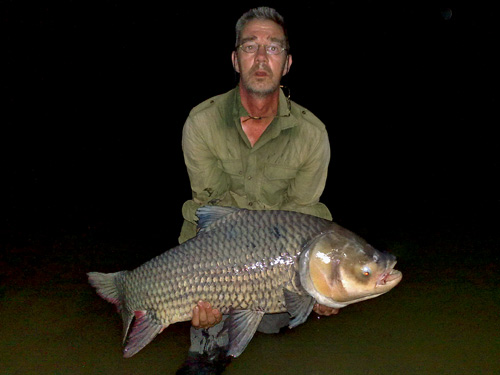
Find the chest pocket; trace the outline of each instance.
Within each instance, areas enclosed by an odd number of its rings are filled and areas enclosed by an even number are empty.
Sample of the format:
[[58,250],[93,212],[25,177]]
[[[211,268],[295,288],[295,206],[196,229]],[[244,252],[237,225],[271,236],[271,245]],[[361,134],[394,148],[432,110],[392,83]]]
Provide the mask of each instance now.
[[231,181],[231,185],[230,190],[237,191],[243,188],[243,171],[242,164],[240,160],[219,160],[218,164],[219,168],[223,170],[229,176]]
[[267,164],[264,169],[264,175],[261,192],[263,201],[272,206],[281,205],[288,197],[288,190],[298,173],[298,168],[282,165]]

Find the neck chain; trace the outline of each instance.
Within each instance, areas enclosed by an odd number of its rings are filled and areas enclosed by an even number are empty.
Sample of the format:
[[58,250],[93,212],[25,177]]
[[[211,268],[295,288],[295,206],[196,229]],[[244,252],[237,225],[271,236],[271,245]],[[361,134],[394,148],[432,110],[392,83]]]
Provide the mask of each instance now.
[[286,89],[288,90],[288,94],[286,98],[288,110],[288,114],[284,115],[280,115],[262,116],[253,116],[249,115],[245,120],[242,120],[242,123],[252,119],[253,120],[259,120],[272,117],[272,118],[279,117],[290,117],[291,113],[290,91],[288,87],[281,85],[280,86],[281,89]]
[[258,117],[254,116],[250,116],[250,114],[247,118],[241,121],[243,123],[249,120],[260,120],[264,118],[275,117],[277,116],[260,116]]

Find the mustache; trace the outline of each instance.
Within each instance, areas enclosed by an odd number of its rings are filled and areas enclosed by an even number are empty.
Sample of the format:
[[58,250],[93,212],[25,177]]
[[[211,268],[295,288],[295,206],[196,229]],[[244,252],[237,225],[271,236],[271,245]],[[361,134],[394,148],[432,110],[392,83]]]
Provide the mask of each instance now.
[[271,69],[267,64],[263,63],[257,63],[250,69],[250,73],[254,73],[257,71],[264,71],[269,74],[272,74],[272,70]]

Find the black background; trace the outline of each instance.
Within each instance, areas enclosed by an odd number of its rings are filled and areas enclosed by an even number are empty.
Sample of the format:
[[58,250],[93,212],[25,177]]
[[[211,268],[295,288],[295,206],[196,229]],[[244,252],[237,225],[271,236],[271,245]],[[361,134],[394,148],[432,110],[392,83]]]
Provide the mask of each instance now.
[[[1,177],[2,190],[0,222],[2,238],[10,243],[75,233],[97,233],[106,238],[133,238],[149,243],[174,245],[182,224],[181,205],[191,194],[180,147],[182,126],[191,108],[205,99],[230,90],[238,82],[229,60],[234,43],[234,24],[243,12],[262,3],[242,2],[233,5],[188,3],[168,5],[164,2],[80,1],[41,2],[1,1],[2,46]],[[377,228],[434,225],[438,228],[451,222],[497,222],[498,198],[497,109],[497,14],[486,2],[422,1],[389,2],[383,1],[331,2],[267,2],[283,14],[288,23],[294,63],[284,82],[291,90],[292,99],[315,113],[327,125],[333,154],[327,184],[322,200],[333,212],[334,220],[361,232],[376,232]]]

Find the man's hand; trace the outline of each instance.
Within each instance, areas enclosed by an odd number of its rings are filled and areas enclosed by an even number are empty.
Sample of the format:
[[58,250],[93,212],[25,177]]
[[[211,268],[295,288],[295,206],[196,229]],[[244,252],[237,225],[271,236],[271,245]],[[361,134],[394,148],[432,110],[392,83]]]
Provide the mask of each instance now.
[[313,311],[319,315],[326,316],[334,315],[338,314],[339,310],[338,308],[332,308],[324,305],[318,304],[316,303],[313,308]]
[[196,329],[202,328],[204,329],[212,327],[219,323],[222,319],[222,315],[218,309],[212,309],[210,303],[203,301],[199,301],[197,305],[193,308],[192,325]]

